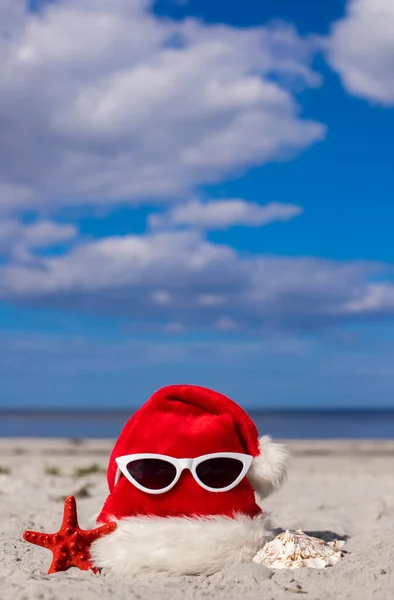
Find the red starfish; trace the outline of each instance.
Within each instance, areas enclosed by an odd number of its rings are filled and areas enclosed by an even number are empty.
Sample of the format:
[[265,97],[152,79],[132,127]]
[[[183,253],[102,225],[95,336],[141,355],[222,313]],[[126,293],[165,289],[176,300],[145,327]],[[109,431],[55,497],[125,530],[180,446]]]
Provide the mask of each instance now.
[[97,569],[92,566],[89,549],[92,542],[112,532],[116,527],[116,522],[110,522],[92,530],[83,530],[79,527],[75,497],[71,496],[66,498],[64,505],[64,509],[62,525],[58,532],[54,534],[50,534],[32,531],[25,531],[23,534],[23,539],[28,542],[44,547],[52,551],[53,557],[48,573],[49,574],[59,571],[64,571],[73,566],[77,567],[82,570],[87,570],[91,569],[96,573]]

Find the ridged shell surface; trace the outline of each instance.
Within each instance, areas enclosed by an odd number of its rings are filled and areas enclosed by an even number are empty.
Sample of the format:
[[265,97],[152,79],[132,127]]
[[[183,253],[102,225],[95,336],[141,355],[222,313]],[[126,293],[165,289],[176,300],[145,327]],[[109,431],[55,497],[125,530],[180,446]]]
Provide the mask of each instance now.
[[345,542],[341,540],[336,540],[331,542],[327,542],[318,538],[309,536],[301,530],[292,531],[286,530],[264,546],[255,556],[252,560],[252,562],[264,565],[272,569],[294,569],[305,567],[317,569],[321,569],[335,564],[340,560],[343,555],[341,549]]

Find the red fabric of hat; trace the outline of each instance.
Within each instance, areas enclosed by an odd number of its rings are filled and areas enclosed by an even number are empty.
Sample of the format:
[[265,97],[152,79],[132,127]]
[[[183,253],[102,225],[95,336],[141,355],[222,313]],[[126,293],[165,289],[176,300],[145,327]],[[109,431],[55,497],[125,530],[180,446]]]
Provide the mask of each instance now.
[[224,395],[203,387],[187,385],[172,385],[158,390],[128,421],[122,431],[111,454],[107,475],[110,493],[98,518],[98,522],[105,522],[114,517],[118,519],[134,516],[154,516],[161,517],[222,515],[232,517],[241,514],[253,517],[262,512],[255,501],[254,491],[246,477],[231,491],[214,493],[203,489],[194,479],[189,471],[185,470],[176,485],[164,494],[153,495],[140,491],[122,476],[115,485],[117,471],[116,458],[127,454],[148,453],[162,454],[178,458],[192,458],[216,452],[236,452],[248,454],[256,458],[260,453],[258,433],[253,422],[243,409]]

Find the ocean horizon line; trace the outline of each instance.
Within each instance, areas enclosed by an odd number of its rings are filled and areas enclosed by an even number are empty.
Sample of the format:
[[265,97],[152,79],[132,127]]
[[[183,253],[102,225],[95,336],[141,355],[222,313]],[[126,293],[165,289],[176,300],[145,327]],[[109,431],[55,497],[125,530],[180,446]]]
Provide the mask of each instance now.
[[[394,439],[394,408],[390,407],[313,407],[287,407],[267,408],[247,408],[260,433],[283,439],[290,438],[385,438]],[[0,436],[27,437],[54,437],[101,438],[117,437],[127,420],[137,411],[139,407],[48,407],[0,408]]]
[[[255,413],[277,414],[280,413],[316,413],[320,414],[327,413],[340,413],[344,414],[353,413],[394,413],[394,407],[375,406],[373,407],[341,406],[337,407],[333,406],[314,407],[306,406],[300,406],[294,407],[284,406],[282,407],[241,407],[248,412]],[[0,414],[18,414],[22,413],[27,414],[51,413],[55,414],[66,413],[77,413],[81,414],[94,413],[107,414],[105,413],[117,414],[139,410],[140,405],[134,406],[123,406],[114,407],[100,406],[72,407],[54,406],[4,407],[0,406]]]

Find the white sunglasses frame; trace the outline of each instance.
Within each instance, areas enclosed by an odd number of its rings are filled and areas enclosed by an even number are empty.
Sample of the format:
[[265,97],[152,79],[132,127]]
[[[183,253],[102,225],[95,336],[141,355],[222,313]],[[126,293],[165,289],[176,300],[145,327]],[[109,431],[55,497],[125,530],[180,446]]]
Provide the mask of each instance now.
[[[220,452],[218,453],[208,454],[194,458],[185,458],[179,459],[165,455],[148,453],[124,455],[116,458],[117,470],[114,485],[116,486],[122,474],[126,477],[126,479],[138,489],[143,492],[155,495],[165,493],[174,487],[179,480],[181,475],[184,470],[189,470],[197,483],[205,490],[219,493],[228,491],[237,486],[247,473],[252,463],[253,457],[247,454],[228,452]],[[126,467],[130,462],[141,459],[161,459],[173,465],[176,469],[176,474],[171,484],[164,488],[157,490],[152,490],[141,485],[132,477]],[[238,477],[229,485],[223,488],[212,488],[204,484],[198,477],[196,470],[199,464],[207,460],[215,458],[232,458],[240,461],[243,466],[242,470]]]

